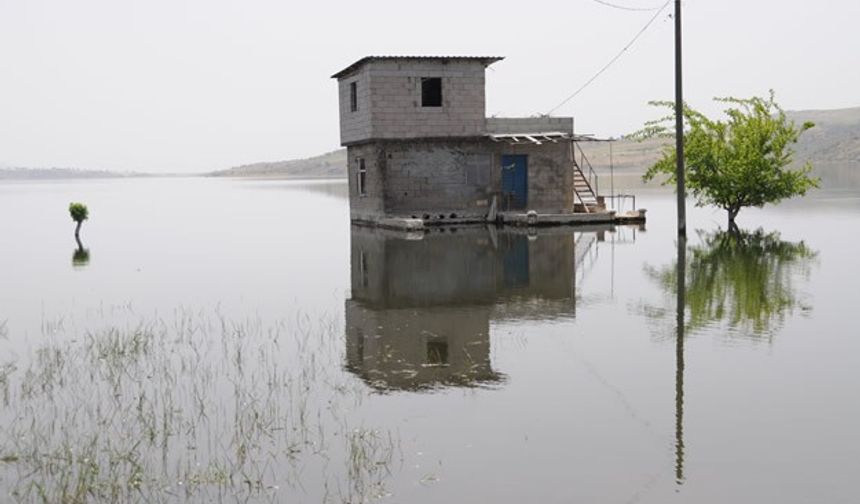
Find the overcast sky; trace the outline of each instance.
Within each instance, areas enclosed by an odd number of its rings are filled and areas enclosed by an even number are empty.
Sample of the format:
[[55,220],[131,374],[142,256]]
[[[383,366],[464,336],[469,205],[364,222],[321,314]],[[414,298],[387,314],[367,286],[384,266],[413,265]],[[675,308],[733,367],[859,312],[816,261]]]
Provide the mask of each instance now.
[[[201,172],[253,162],[313,156],[339,147],[336,84],[329,76],[364,55],[498,55],[507,57],[487,72],[487,115],[524,116],[548,112],[610,60],[652,17],[655,11],[628,11],[608,7],[593,0],[468,2],[464,0],[304,2],[249,0],[0,0],[0,166],[61,167],[158,172]],[[684,4],[685,42],[685,97],[690,104],[712,112],[711,96],[764,94],[772,87],[785,109],[822,109],[860,106],[860,2],[850,0],[797,1],[688,0]],[[634,130],[657,113],[646,105],[649,99],[673,99],[673,29],[670,5],[623,57],[582,93],[555,113],[576,116],[577,132],[617,136]],[[660,7],[663,0],[609,0],[626,7]]]

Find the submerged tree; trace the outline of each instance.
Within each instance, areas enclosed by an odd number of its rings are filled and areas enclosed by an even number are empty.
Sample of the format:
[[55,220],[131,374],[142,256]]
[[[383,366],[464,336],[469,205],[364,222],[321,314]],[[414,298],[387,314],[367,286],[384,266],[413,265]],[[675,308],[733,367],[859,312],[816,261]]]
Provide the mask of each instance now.
[[70,216],[74,222],[76,222],[75,236],[80,245],[79,233],[83,222],[88,219],[88,209],[86,205],[81,203],[74,202],[69,205]]
[[[730,229],[734,227],[737,214],[744,207],[759,207],[795,196],[803,196],[809,189],[818,187],[819,179],[809,176],[813,166],[808,162],[796,169],[787,168],[793,162],[794,146],[802,133],[815,126],[810,121],[796,127],[775,101],[773,90],[767,98],[755,97],[747,99],[727,98],[714,98],[729,105],[724,111],[727,117],[726,121],[710,119],[700,112],[684,106],[685,128],[685,172],[686,186],[697,199],[697,205],[714,205],[727,210]],[[665,148],[662,158],[649,168],[643,178],[647,182],[660,174],[669,175],[664,184],[675,184],[676,149],[672,145]],[[648,123],[644,129],[635,135],[641,139],[655,137],[673,136],[674,114]],[[658,101],[650,104],[674,109],[674,102]]]
[[83,221],[87,220],[89,212],[86,205],[78,202],[74,202],[69,204],[69,212],[72,219],[76,224],[75,235],[75,239],[77,243],[77,249],[74,251],[72,260],[73,266],[84,266],[89,263],[90,255],[89,250],[85,248],[80,239],[80,231]]
[[676,295],[679,288],[683,288],[686,308],[688,313],[687,330],[693,331],[708,325],[723,323],[733,330],[755,335],[773,334],[784,322],[785,318],[798,310],[807,310],[794,286],[794,278],[798,275],[806,275],[817,254],[803,243],[781,241],[779,233],[752,232],[740,231],[719,231],[712,233],[700,233],[701,245],[689,247],[686,256],[686,280],[682,283],[678,282],[677,263],[661,268],[646,268],[646,273],[660,285],[666,293]]

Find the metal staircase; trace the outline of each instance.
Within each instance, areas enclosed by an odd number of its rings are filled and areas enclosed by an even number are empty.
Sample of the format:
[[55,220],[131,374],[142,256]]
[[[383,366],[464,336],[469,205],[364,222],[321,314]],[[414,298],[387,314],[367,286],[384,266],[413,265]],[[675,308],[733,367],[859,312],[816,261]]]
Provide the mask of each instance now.
[[597,206],[598,202],[596,194],[589,181],[578,164],[574,160],[573,167],[573,188],[577,199],[584,207],[586,211],[590,211],[589,207]]
[[[571,143],[571,155],[573,175],[573,189],[575,197],[574,203],[579,203],[586,212],[591,212],[597,209],[598,203],[597,195],[598,189],[598,180],[597,175],[594,171],[592,166],[577,142],[572,140]],[[579,160],[577,160],[577,152],[579,155]]]

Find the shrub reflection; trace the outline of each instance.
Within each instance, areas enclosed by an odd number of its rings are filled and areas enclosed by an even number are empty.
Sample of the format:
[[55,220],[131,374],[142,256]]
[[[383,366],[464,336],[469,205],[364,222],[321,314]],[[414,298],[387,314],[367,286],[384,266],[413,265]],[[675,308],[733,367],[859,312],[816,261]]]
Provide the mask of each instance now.
[[724,324],[734,333],[757,336],[769,336],[781,328],[787,317],[798,311],[810,310],[795,286],[796,277],[807,278],[818,254],[804,243],[783,241],[777,232],[767,233],[759,229],[752,232],[737,230],[698,233],[700,244],[688,247],[686,257],[686,282],[678,283],[677,263],[660,268],[646,267],[646,274],[658,283],[666,293],[677,294],[679,285],[683,285],[687,320],[687,331],[694,331],[706,326]]

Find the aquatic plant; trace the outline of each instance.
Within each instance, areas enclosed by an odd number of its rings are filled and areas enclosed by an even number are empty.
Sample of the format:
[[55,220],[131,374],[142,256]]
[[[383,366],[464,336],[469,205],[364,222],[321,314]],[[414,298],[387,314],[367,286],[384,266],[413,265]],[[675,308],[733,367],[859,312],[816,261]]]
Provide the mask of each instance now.
[[43,325],[42,341],[22,363],[0,365],[0,391],[4,391],[5,406],[0,413],[0,492],[22,502],[167,502],[176,500],[270,502],[289,501],[300,494],[311,501],[360,503],[387,494],[386,481],[403,462],[397,434],[386,427],[366,425],[351,412],[373,392],[359,381],[341,373],[343,329],[336,322],[301,317],[265,325],[260,319],[231,320],[222,316],[178,310],[172,317],[136,317],[131,314],[88,325],[82,336],[75,333],[71,320]]

